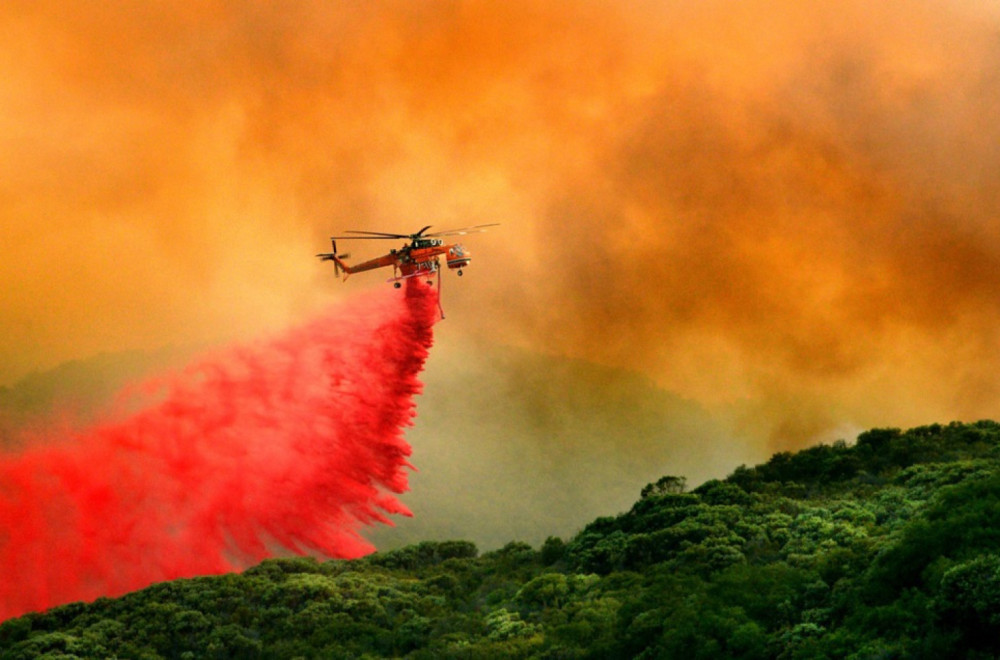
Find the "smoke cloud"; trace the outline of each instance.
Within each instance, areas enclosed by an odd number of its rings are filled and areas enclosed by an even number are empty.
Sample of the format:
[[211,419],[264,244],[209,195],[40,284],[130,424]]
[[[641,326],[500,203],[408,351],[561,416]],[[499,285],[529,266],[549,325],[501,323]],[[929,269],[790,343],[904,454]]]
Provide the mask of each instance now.
[[117,595],[157,581],[238,570],[278,552],[349,558],[366,554],[375,548],[359,534],[364,525],[389,522],[388,514],[410,514],[395,495],[406,491],[409,447],[402,435],[415,413],[413,398],[422,388],[417,378],[427,356],[437,315],[437,293],[412,279],[404,294],[388,291],[330,309],[323,315],[267,341],[227,349],[197,362],[178,374],[147,383],[135,392],[159,400],[123,418],[97,425],[65,441],[45,440],[19,454],[0,457],[0,567],[5,577],[0,586],[0,619],[74,600]]
[[326,248],[326,236],[347,229],[399,232],[501,221],[499,231],[467,240],[475,259],[460,287],[445,285],[450,333],[484,345],[504,344],[638,372],[730,422],[734,436],[764,452],[808,443],[848,429],[994,416],[1000,390],[1000,356],[994,338],[998,319],[998,138],[1000,15],[985,1],[773,2],[728,0],[552,3],[521,2],[233,3],[199,0],[180,6],[67,1],[9,4],[0,9],[0,216],[3,227],[0,381],[103,350],[147,348],[251,334],[309,316],[335,296],[311,255]]

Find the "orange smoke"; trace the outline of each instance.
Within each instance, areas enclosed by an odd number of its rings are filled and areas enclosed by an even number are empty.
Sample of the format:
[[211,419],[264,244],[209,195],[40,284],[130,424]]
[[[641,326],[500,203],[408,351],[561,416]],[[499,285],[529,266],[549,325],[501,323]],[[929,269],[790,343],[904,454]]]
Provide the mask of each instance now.
[[0,381],[94,351],[228,337],[299,318],[328,295],[327,274],[310,260],[332,232],[353,228],[393,231],[502,221],[501,231],[468,243],[476,257],[467,279],[444,295],[463,334],[646,372],[662,386],[732,417],[740,431],[780,448],[845,428],[991,416],[997,401],[999,356],[992,337],[1000,308],[997,279],[997,90],[997,16],[975,3],[739,1],[546,4],[470,2],[339,4],[198,1],[180,7],[81,2],[7,3],[0,11],[0,218],[6,231],[0,324],[9,334],[0,357]]

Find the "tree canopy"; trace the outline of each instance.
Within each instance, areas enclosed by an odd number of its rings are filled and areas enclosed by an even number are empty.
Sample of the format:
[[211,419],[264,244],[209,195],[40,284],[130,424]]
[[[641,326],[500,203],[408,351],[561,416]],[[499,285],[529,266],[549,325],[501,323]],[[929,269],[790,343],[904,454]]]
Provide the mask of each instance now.
[[843,442],[776,454],[760,466],[740,466],[726,479],[709,481],[688,492],[683,477],[667,476],[645,487],[630,511],[594,520],[569,540],[551,537],[538,550],[517,541],[485,554],[467,541],[428,542],[352,561],[318,561],[307,558],[270,559],[242,573],[165,582],[119,598],[67,605],[0,623],[0,659],[120,657],[141,658],[378,658],[470,658],[493,657],[582,658],[635,657],[745,658],[996,657],[1000,648],[1000,424],[986,421],[899,429],[875,429],[861,434],[853,445]]

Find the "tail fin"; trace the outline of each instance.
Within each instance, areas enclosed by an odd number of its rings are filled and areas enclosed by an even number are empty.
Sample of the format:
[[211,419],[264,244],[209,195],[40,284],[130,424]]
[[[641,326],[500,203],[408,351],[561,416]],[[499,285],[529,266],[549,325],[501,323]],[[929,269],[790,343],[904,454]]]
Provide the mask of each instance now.
[[335,274],[339,277],[342,269],[344,273],[344,279],[346,280],[351,271],[350,267],[341,260],[349,257],[349,254],[338,255],[337,250],[336,241],[331,239],[333,252],[329,253],[322,253],[315,255],[323,261],[334,261]]

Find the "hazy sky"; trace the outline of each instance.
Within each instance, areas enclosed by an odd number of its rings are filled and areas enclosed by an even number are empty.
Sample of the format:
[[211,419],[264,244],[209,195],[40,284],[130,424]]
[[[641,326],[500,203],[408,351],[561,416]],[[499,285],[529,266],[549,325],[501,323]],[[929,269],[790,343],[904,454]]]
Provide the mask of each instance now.
[[[0,4],[0,385],[33,371],[99,352],[248,337],[307,317],[348,288],[384,286],[380,274],[359,275],[342,285],[312,254],[328,249],[327,236],[349,228],[399,232],[501,221],[499,230],[465,241],[476,257],[465,278],[444,281],[447,321],[438,327],[438,347],[508,345],[632,370],[732,421],[735,434],[771,450],[874,426],[995,417],[1000,393],[1000,230],[1000,16],[985,3],[936,1],[818,2],[736,0],[554,3],[544,2],[24,2]],[[379,243],[351,246],[355,258],[375,256]]]

